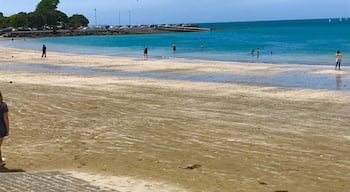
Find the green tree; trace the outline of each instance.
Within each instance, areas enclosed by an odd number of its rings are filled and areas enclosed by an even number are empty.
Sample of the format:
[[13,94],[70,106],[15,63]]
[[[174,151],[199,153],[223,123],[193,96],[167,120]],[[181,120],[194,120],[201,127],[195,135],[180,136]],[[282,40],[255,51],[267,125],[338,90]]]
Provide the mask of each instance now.
[[38,28],[38,29],[43,27],[46,24],[45,17],[41,14],[34,12],[32,12],[28,14],[29,22],[31,23],[28,25],[34,28]]
[[44,26],[54,27],[58,25],[63,25],[68,22],[68,16],[64,13],[60,11],[56,10],[52,10],[54,11],[48,11],[45,13],[38,12],[34,12],[29,14],[29,19],[30,23],[29,25],[36,28],[44,28]]
[[41,0],[38,4],[36,8],[35,12],[46,12],[56,10],[59,3],[59,0]]
[[60,11],[56,10],[52,10],[54,11],[47,12],[46,17],[46,22],[47,22],[46,24],[50,26],[54,26],[58,25],[59,22],[67,23],[68,21],[68,16],[64,13]]
[[4,17],[2,12],[0,12],[0,29],[5,28],[9,26],[9,22],[7,17]]
[[74,27],[87,26],[89,24],[89,20],[84,16],[79,14],[74,14],[73,16],[69,17],[68,22],[69,26]]
[[58,25],[63,25],[68,22],[68,16],[64,13],[60,11],[56,10],[59,3],[59,0],[41,0],[38,4],[35,11],[30,15],[31,19],[30,19],[32,23],[30,24],[34,27],[39,28],[46,28],[43,26],[55,27]]
[[13,27],[29,27],[30,21],[29,23],[28,15],[27,13],[21,12],[20,13],[12,15],[8,18],[9,22],[9,25]]
[[56,26],[66,26],[70,22],[74,26],[85,26],[90,22],[82,15],[77,15],[79,14],[73,15],[69,20],[67,15],[61,11],[57,10],[57,7],[60,2],[59,0],[41,0],[37,5],[35,11],[30,13],[23,13],[23,12],[13,15],[8,18],[3,16],[3,15],[0,11],[0,28],[3,28],[11,26],[16,27],[29,27],[41,29],[48,27],[55,29]]

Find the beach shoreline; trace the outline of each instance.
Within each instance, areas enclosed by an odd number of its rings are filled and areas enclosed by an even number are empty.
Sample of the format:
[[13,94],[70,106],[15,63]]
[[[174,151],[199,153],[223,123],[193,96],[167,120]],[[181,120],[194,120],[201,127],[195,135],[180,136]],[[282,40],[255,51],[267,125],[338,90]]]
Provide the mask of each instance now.
[[[248,85],[232,83],[199,82],[136,76],[116,76],[62,73],[8,69],[0,71],[0,88],[10,109],[11,134],[4,144],[3,153],[8,158],[8,169],[22,169],[26,171],[35,171],[58,170],[88,173],[93,175],[130,177],[148,181],[164,183],[164,187],[158,191],[217,191],[228,192],[233,190],[240,191],[345,191],[350,187],[348,180],[350,171],[349,146],[350,133],[348,115],[350,94],[345,91],[322,90]],[[349,71],[337,71],[324,68],[317,69],[299,65],[295,67],[268,64],[197,61],[171,60],[149,60],[102,56],[49,53],[46,59],[40,58],[40,51],[35,51],[1,48],[0,65],[31,64],[61,66],[74,66],[131,72],[158,72],[176,74],[225,73],[247,73],[253,76],[272,75],[290,70],[308,74],[327,74],[349,76]],[[150,184],[143,184],[144,188],[149,188]]]
[[18,70],[57,73],[69,73],[77,75],[85,75],[83,74],[96,75],[125,76],[144,77],[172,80],[185,80],[197,82],[232,83],[260,86],[271,86],[293,88],[346,91],[350,91],[350,70],[348,66],[342,66],[342,70],[334,70],[333,66],[323,65],[294,64],[280,63],[239,62],[217,61],[194,59],[180,59],[176,58],[168,59],[158,59],[138,57],[114,56],[54,52],[49,53],[50,57],[44,59],[40,57],[41,53],[39,51],[22,49],[6,48],[1,48],[8,63],[13,65],[4,66],[0,66],[0,70]]

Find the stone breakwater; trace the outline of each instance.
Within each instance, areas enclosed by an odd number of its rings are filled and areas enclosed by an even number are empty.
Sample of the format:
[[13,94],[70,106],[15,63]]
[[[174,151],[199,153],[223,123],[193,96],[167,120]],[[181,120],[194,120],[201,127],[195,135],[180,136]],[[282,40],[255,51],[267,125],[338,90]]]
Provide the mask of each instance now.
[[68,30],[47,30],[25,31],[14,31],[2,34],[3,37],[12,38],[18,38],[25,37],[32,38],[45,37],[68,36],[76,36],[99,35],[117,35],[140,34],[153,34],[157,33],[178,32],[194,32],[207,31],[211,29],[207,28],[193,27],[173,26],[168,27],[145,28],[140,27],[134,28],[124,28],[102,29],[90,29]]

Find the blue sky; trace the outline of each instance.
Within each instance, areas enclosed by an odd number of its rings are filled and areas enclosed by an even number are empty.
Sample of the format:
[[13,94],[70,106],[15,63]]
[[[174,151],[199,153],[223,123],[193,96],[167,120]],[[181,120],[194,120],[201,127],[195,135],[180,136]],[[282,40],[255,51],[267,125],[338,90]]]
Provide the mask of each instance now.
[[[90,25],[99,24],[135,24],[185,23],[221,22],[236,21],[282,20],[289,19],[327,18],[342,17],[350,17],[350,0],[61,0],[58,9],[64,12],[69,16],[76,13],[85,15],[90,21]],[[0,12],[3,12],[5,16],[9,16],[15,13],[22,12],[29,12],[33,11],[40,0],[0,0]],[[95,8],[96,10],[96,18],[95,15]]]

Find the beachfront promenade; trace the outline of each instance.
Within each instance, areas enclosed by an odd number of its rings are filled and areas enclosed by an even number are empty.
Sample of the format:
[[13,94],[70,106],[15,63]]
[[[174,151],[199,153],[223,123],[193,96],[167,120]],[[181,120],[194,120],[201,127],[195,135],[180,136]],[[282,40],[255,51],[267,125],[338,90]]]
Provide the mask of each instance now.
[[104,188],[94,185],[84,180],[73,177],[72,174],[64,172],[11,172],[2,172],[0,175],[0,191],[13,192],[83,192],[97,192],[95,191],[104,192],[118,192],[118,191],[111,189]]
[[67,36],[78,36],[101,35],[117,35],[140,34],[154,34],[158,33],[179,32],[194,32],[207,31],[211,29],[207,28],[202,28],[195,26],[168,26],[150,27],[142,26],[140,27],[130,27],[108,28],[88,28],[84,29],[64,30],[38,30],[30,31],[32,30],[26,31],[15,31],[7,32],[2,34],[3,37],[13,38],[26,37],[46,37]]

